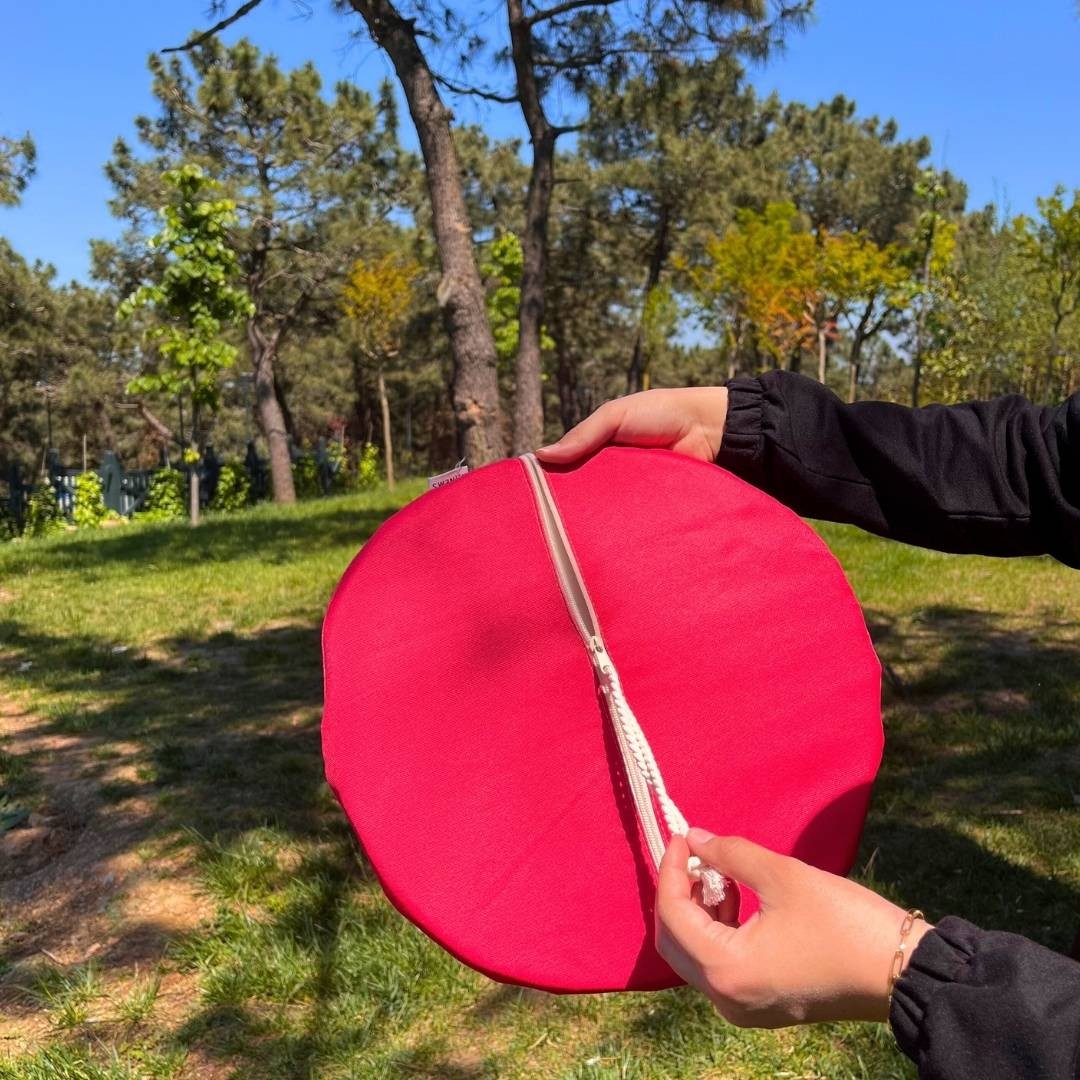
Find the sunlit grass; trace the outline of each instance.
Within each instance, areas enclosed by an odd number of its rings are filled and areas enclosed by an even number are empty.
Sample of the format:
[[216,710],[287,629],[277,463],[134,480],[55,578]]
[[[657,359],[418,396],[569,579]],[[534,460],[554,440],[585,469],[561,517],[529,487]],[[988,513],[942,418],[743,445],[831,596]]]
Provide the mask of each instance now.
[[[0,1046],[0,1077],[112,1078],[199,1074],[199,1060],[243,1077],[662,1078],[864,1077],[885,1080],[915,1075],[881,1026],[836,1025],[779,1032],[744,1032],[718,1022],[705,1001],[690,991],[562,998],[495,984],[455,962],[386,904],[322,778],[318,736],[320,701],[319,622],[333,586],[356,550],[393,508],[421,490],[413,483],[392,496],[383,491],[210,520],[201,527],[143,526],[0,547],[0,685],[53,732],[88,740],[95,769],[126,765],[122,779],[101,775],[102,814],[118,811],[132,798],[151,798],[159,813],[152,833],[137,840],[150,864],[163,853],[188,860],[214,910],[209,921],[173,942],[159,972],[95,972],[90,994],[81,968],[36,1000],[56,1032],[55,1046],[6,1063]],[[850,575],[886,666],[887,753],[858,863],[863,878],[901,903],[1020,931],[1059,949],[1070,942],[1080,898],[1080,756],[1080,577],[1046,560],[1001,561],[943,556],[881,541],[844,527],[822,529]],[[0,784],[28,805],[40,796],[39,763],[0,745]],[[192,998],[162,1022],[161,976],[190,978]],[[116,976],[126,976],[123,994],[108,991]]]

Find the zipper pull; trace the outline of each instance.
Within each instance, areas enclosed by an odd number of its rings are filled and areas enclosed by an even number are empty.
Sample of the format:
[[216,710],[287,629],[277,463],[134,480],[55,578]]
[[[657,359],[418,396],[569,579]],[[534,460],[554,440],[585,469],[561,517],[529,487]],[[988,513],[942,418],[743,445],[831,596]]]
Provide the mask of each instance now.
[[605,679],[609,679],[613,671],[610,657],[601,638],[596,635],[592,635],[589,642],[593,663],[597,670]]

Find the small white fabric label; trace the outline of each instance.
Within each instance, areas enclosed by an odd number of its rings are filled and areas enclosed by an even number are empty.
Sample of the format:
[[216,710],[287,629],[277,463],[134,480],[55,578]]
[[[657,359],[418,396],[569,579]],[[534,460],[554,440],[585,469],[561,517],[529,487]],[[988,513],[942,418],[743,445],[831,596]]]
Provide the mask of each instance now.
[[428,478],[428,488],[433,489],[447,485],[470,471],[463,458],[456,466],[445,472]]

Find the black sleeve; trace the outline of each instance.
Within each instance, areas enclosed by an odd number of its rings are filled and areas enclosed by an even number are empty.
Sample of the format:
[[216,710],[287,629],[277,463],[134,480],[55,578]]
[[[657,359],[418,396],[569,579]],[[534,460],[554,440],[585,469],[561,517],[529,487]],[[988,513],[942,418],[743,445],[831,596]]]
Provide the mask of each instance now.
[[947,917],[922,938],[895,990],[889,1019],[901,1049],[917,1063],[921,1080],[1076,1080],[1080,1075],[1080,963],[1019,936],[1003,932],[981,930],[961,918]]
[[1050,554],[1073,567],[1080,567],[1080,393],[1057,407],[1037,407],[1018,395],[954,406],[932,405],[917,409],[881,402],[842,403],[833,393],[815,381],[793,373],[778,371],[729,383],[729,409],[718,463],[755,484],[803,515],[853,524],[887,537],[945,551],[1005,555]]

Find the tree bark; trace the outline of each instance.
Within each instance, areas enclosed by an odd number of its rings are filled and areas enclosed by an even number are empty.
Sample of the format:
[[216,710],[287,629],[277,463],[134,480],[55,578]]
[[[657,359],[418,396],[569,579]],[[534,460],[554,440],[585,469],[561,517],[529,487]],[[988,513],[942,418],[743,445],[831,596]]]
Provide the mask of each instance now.
[[558,129],[550,124],[545,113],[536,76],[531,25],[526,17],[522,0],[507,0],[508,20],[518,99],[530,134],[532,161],[526,201],[524,233],[522,239],[523,262],[519,316],[519,340],[515,371],[513,450],[515,454],[524,453],[543,443],[542,359],[541,345],[545,303],[544,293],[547,264],[548,223],[554,182],[554,156]]
[[659,283],[660,277],[670,252],[670,209],[666,203],[662,203],[659,209],[651,250],[642,304],[642,313],[636,329],[630,364],[627,373],[627,393],[633,393],[647,388],[646,383],[646,361],[644,344],[644,321],[645,305],[651,292]]
[[934,238],[936,230],[936,217],[931,217],[923,265],[923,277],[924,295],[916,319],[916,340],[913,361],[912,407],[919,408],[920,400],[923,356],[925,346],[925,326],[929,308],[932,267],[932,258]]
[[294,423],[284,386],[275,366],[274,377],[273,381],[275,396],[282,414],[286,432],[295,440],[296,432]]
[[386,475],[388,488],[393,492],[395,485],[392,437],[389,404],[386,389],[383,368],[380,363],[378,370],[377,385],[381,412]]
[[152,432],[166,445],[173,442],[180,442],[172,430],[141,401],[137,401],[136,405],[140,415]]
[[578,383],[578,365],[567,344],[565,328],[558,320],[555,325],[556,343],[556,379],[560,412],[560,421],[564,432],[570,430],[583,418]]
[[294,503],[296,499],[285,419],[276,395],[273,364],[277,341],[275,337],[265,337],[253,319],[248,319],[247,332],[253,365],[256,414],[260,428],[268,446],[273,500],[277,503]]
[[[870,335],[868,331],[870,322],[876,301],[875,296],[866,305],[853,333],[851,348],[849,352],[849,377],[848,400],[850,404],[856,400],[858,383],[861,367],[861,354],[864,343]],[[878,322],[879,329],[883,319]]]
[[442,275],[436,295],[450,340],[453,359],[452,398],[460,448],[472,468],[504,456],[507,444],[506,420],[499,400],[495,346],[485,307],[485,294],[475,259],[471,229],[461,183],[461,170],[450,127],[452,114],[440,97],[431,71],[420,48],[414,23],[402,15],[391,0],[348,0],[353,9],[363,17],[376,44],[385,51],[392,62],[408,104],[422,152]]
[[827,334],[825,324],[819,323],[816,333],[817,337],[818,371],[818,381],[824,385],[826,381],[827,355]]

